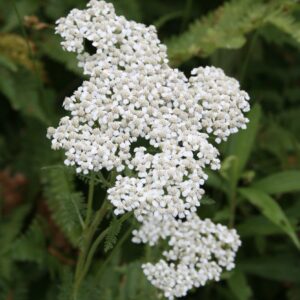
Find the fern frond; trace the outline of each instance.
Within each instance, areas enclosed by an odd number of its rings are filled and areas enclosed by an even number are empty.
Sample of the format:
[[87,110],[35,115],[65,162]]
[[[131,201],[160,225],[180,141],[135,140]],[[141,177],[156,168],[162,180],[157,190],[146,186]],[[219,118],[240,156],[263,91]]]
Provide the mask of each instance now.
[[81,236],[83,224],[82,216],[85,212],[85,205],[82,194],[75,191],[75,186],[73,181],[74,175],[66,170],[64,167],[54,167],[43,170],[44,189],[48,204],[52,213],[53,218],[74,246],[78,245],[80,236]]
[[295,1],[288,0],[267,2],[260,0],[233,0],[226,3],[208,15],[197,21],[184,33],[176,37],[171,38],[167,43],[169,51],[169,56],[172,64],[177,65],[184,62],[194,56],[198,56],[205,57],[211,54],[218,49],[222,48],[229,49],[234,49],[241,48],[245,43],[247,34],[264,26],[267,24],[271,24],[288,33],[299,42],[299,30],[291,17],[288,17],[287,10],[291,11],[295,6]]
[[113,248],[117,241],[117,236],[119,235],[122,225],[122,220],[115,217],[114,217],[111,222],[109,226],[108,231],[104,244],[104,251],[106,252]]
[[[117,237],[120,232],[121,228],[123,223],[131,217],[133,213],[131,212],[127,212],[127,213],[122,216],[122,217],[118,219],[114,216],[107,230],[108,230],[107,234],[106,235],[106,239],[104,244],[104,248],[105,252],[113,248],[117,241]],[[122,239],[125,238],[126,234],[121,238],[120,243]]]
[[287,34],[296,42],[300,44],[300,22],[296,21],[294,17],[292,15],[285,13],[286,14],[281,13],[273,16],[268,19],[268,22],[273,25],[278,29],[283,32]]

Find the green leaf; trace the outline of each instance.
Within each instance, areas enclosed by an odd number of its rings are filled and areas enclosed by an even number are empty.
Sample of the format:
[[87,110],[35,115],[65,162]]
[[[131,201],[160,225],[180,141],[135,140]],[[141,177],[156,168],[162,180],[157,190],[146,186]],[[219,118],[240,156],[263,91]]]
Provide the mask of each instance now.
[[300,264],[299,257],[292,254],[288,252],[289,253],[283,253],[279,256],[280,255],[271,255],[262,257],[250,258],[248,257],[245,262],[239,262],[239,268],[245,272],[251,274],[259,276],[268,279],[281,281],[300,282]]
[[201,199],[201,205],[212,205],[216,204],[216,201],[210,197],[206,195],[204,195]]
[[28,71],[24,70],[17,72],[12,73],[7,70],[3,68],[0,68],[0,77],[5,78],[0,80],[0,90],[8,99],[13,109],[20,111],[24,115],[33,117],[41,121],[45,124],[48,124],[48,118],[46,113],[43,109],[42,100],[39,96],[38,87],[38,83],[37,78]]
[[239,188],[239,193],[260,210],[265,217],[278,226],[288,235],[297,247],[300,250],[300,245],[299,240],[295,231],[282,209],[275,200],[274,200],[267,194],[259,190],[251,188]]
[[292,15],[288,9],[286,13],[274,15],[269,17],[269,23],[273,25],[279,29],[287,34],[297,42],[300,43],[300,23],[296,21],[294,17]]
[[249,33],[262,28],[269,24],[290,35],[295,41],[299,43],[300,32],[298,24],[291,15],[291,12],[297,8],[296,3],[288,0],[284,1],[272,1],[266,2],[254,0],[242,0],[244,1],[231,0],[216,9],[209,14],[194,22],[187,31],[177,36],[172,37],[167,43],[170,59],[173,65],[178,65],[187,61],[194,56],[206,57],[212,54],[219,49],[237,49],[242,47],[246,42],[246,37]]
[[79,244],[82,231],[81,218],[80,216],[84,215],[85,205],[82,194],[78,192],[76,192],[74,182],[74,174],[68,172],[67,168],[58,166],[44,168],[42,174],[44,185],[44,191],[47,198],[47,202],[53,215],[53,217],[56,222],[61,228],[64,233],[69,239],[71,243],[75,246]]
[[208,176],[208,180],[206,182],[207,185],[221,191],[226,192],[226,190],[227,184],[223,178],[216,173],[210,170],[206,170],[205,172]]
[[[167,44],[169,51],[169,56],[172,62],[177,65],[189,59],[194,56],[207,56],[211,54],[215,51],[220,48],[234,49],[239,48],[245,43],[245,34],[260,26],[264,11],[263,6],[255,1],[245,0],[247,1],[231,1],[213,11],[208,15],[198,20],[185,32],[177,37],[173,37]],[[256,21],[256,23],[249,21],[251,20]]]
[[258,189],[263,191],[269,194],[274,194],[300,191],[300,171],[284,171],[279,173],[273,174],[256,182],[252,185],[255,189]]
[[248,125],[246,130],[241,130],[238,134],[234,135],[229,139],[228,143],[228,147],[227,156],[230,157],[234,157],[237,159],[231,159],[230,181],[237,182],[241,175],[248,161],[251,152],[254,146],[257,133],[259,128],[259,124],[261,116],[261,110],[260,106],[256,104],[252,109],[248,115],[249,121]]
[[252,236],[262,236],[271,235],[282,234],[282,230],[277,226],[263,216],[257,215],[259,216],[251,216],[247,217],[245,221],[237,226],[237,230],[239,234],[243,237]]
[[106,252],[113,248],[117,241],[117,237],[120,232],[122,224],[122,220],[118,219],[114,216],[109,226],[107,235],[106,236],[104,244],[104,251]]
[[237,269],[235,269],[231,277],[227,280],[229,287],[238,300],[246,300],[250,299],[252,295],[252,291],[247,281],[247,279],[244,273]]

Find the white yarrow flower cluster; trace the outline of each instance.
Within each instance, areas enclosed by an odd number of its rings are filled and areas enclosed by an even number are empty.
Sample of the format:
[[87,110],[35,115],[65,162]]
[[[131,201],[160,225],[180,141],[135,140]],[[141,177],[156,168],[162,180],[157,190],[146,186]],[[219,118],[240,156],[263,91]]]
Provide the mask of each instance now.
[[239,82],[233,78],[227,77],[221,69],[213,67],[207,67],[205,68],[198,68],[191,71],[192,75],[195,75],[190,80],[195,92],[195,98],[202,102],[203,112],[201,120],[202,127],[206,129],[207,133],[211,133],[216,136],[216,142],[220,143],[222,140],[226,141],[229,135],[237,132],[239,128],[245,129],[249,120],[242,113],[249,111],[250,107],[248,101],[250,96],[244,91],[240,90]]
[[186,221],[171,219],[161,221],[150,219],[144,222],[140,229],[133,232],[134,237],[132,242],[141,243],[148,243],[152,246],[157,244],[160,239],[168,239],[170,250],[163,252],[164,259],[154,264],[148,263],[143,265],[144,272],[153,285],[163,290],[166,297],[170,299],[185,296],[190,289],[204,285],[210,280],[218,281],[223,268],[230,271],[234,266],[234,262],[235,254],[241,243],[235,229],[230,230],[226,227],[219,224],[214,224],[210,219],[200,220],[196,214],[192,214]]
[[[189,289],[203,285],[209,280],[218,280],[222,269],[232,269],[235,254],[240,244],[239,238],[235,231],[200,218],[195,214],[204,193],[203,186],[208,177],[203,170],[208,167],[214,170],[220,167],[218,150],[208,140],[210,134],[214,135],[216,142],[220,142],[241,128],[245,128],[248,121],[242,113],[249,110],[249,95],[240,89],[239,83],[234,79],[226,76],[222,70],[212,67],[194,69],[189,79],[181,72],[168,66],[167,49],[158,39],[155,27],[137,23],[116,15],[113,6],[103,1],[91,0],[86,10],[73,9],[67,17],[58,20],[56,30],[63,38],[62,46],[68,51],[76,52],[80,66],[89,78],[74,93],[64,101],[64,108],[71,114],[62,118],[57,128],[49,128],[48,133],[53,149],[64,149],[66,157],[65,164],[76,167],[77,172],[86,174],[104,169],[110,170],[115,169],[118,173],[115,185],[108,190],[108,199],[115,206],[115,215],[133,211],[138,221],[142,223],[140,231],[135,231],[133,241],[156,245],[160,239],[167,239],[171,249],[163,253],[164,259],[155,264],[148,263],[143,266],[145,275],[156,286],[164,291],[165,296],[171,299],[185,295]],[[85,52],[85,44],[88,40],[95,48],[95,53]],[[141,142],[149,144],[153,151],[149,152],[149,147],[140,146]],[[131,170],[131,176],[124,170]]]

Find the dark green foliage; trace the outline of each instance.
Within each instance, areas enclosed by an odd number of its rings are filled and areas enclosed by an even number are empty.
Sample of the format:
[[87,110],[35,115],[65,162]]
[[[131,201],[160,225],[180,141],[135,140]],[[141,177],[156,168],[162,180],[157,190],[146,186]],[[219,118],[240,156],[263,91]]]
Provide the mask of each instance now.
[[13,248],[15,241],[22,230],[23,222],[29,211],[29,206],[22,206],[15,210],[9,218],[5,217],[1,220],[0,235],[0,243],[1,247],[0,252],[0,279],[10,280],[13,276],[13,270],[14,268],[13,261],[11,258],[11,252]]
[[104,251],[106,252],[113,248],[114,245],[116,244],[118,235],[119,235],[122,225],[122,221],[118,219],[115,217],[114,216],[109,226],[108,232],[105,239],[104,247]]
[[53,218],[60,227],[61,229],[69,239],[71,243],[75,246],[79,244],[82,231],[82,216],[84,215],[85,207],[82,194],[75,191],[74,181],[74,174],[65,168],[58,166],[46,167],[43,171],[43,178],[47,200],[47,202],[51,210]]
[[228,2],[207,16],[195,22],[190,26],[189,30],[177,37],[172,38],[168,44],[170,57],[175,64],[179,64],[196,55],[203,56],[201,57],[210,55],[217,50],[221,48],[230,49],[240,49],[246,42],[246,35],[254,30],[258,30],[266,25],[270,24],[276,27],[280,30],[290,35],[298,43],[300,43],[300,35],[299,24],[291,14],[296,7],[295,1],[286,0],[266,2],[258,0],[245,0],[241,1],[233,0]]
[[[209,179],[205,188],[206,194],[199,209],[199,215],[236,228],[241,237],[243,244],[238,254],[236,269],[223,275],[223,282],[213,283],[193,291],[184,299],[221,300],[300,300],[299,228],[300,224],[300,57],[299,53],[300,33],[300,1],[286,0],[231,0],[227,1],[165,0],[112,0],[118,13],[143,23],[157,25],[160,38],[168,45],[170,63],[177,66],[189,75],[191,69],[200,65],[215,65],[240,81],[242,88],[250,93],[252,109],[248,116],[251,121],[247,129],[231,137],[227,143],[221,144],[222,168],[216,172],[208,172]],[[70,95],[85,79],[76,63],[76,55],[62,51],[60,38],[54,34],[54,23],[56,19],[67,14],[70,9],[85,7],[87,0],[12,0],[0,2],[0,194],[0,300],[70,300],[75,265],[82,242],[80,238],[84,229],[88,176],[82,176],[77,181],[74,171],[63,166],[63,154],[52,150],[46,136],[47,126],[57,125],[59,118],[65,113],[61,107],[64,97]],[[133,244],[129,241],[131,226],[127,220],[114,217],[111,221],[105,218],[102,225],[109,228],[78,294],[78,300],[160,300],[156,290],[146,280],[140,267],[144,261],[156,261],[159,254],[149,248]],[[95,177],[96,187],[94,209],[100,206],[114,176],[104,173]],[[24,28],[24,16],[37,16],[36,23],[45,26],[41,30],[31,24]],[[18,176],[24,178],[23,183],[17,180]],[[95,238],[102,233],[96,230]]]
[[46,239],[45,234],[43,231],[41,223],[38,219],[34,219],[32,223],[27,230],[21,237],[17,238],[13,245],[13,251],[12,256],[15,260],[19,261],[28,262],[33,262],[43,267],[45,266],[46,257],[47,253],[46,246]]

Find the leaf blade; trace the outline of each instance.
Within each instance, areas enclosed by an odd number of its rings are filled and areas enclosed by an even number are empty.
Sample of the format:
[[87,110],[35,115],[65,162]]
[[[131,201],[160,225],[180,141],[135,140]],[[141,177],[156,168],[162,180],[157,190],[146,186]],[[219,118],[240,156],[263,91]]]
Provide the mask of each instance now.
[[269,195],[259,190],[252,188],[239,188],[239,193],[252,204],[258,208],[262,213],[265,217],[278,226],[289,236],[297,248],[300,249],[300,243],[294,229],[286,216],[284,212],[277,202],[272,199]]
[[284,171],[279,173],[273,174],[258,181],[253,184],[254,187],[263,191],[269,194],[274,194],[300,191],[300,171]]
[[247,281],[247,279],[244,273],[237,269],[233,272],[233,273],[231,277],[227,280],[228,285],[232,292],[236,297],[237,299],[242,300],[246,300],[250,299],[252,295],[252,291]]

